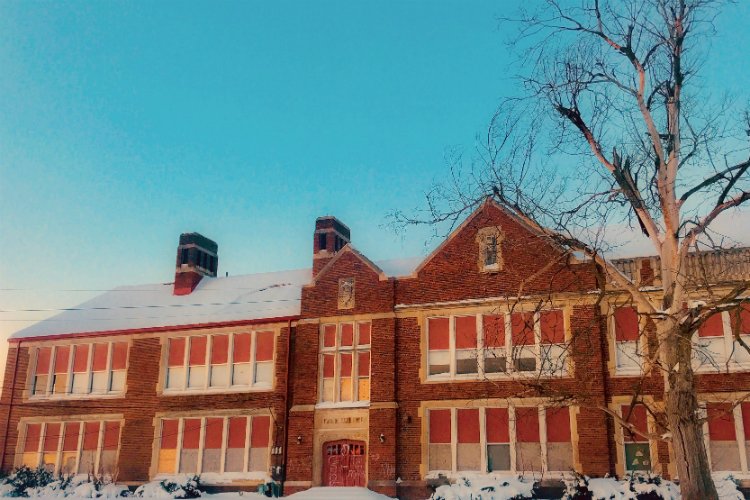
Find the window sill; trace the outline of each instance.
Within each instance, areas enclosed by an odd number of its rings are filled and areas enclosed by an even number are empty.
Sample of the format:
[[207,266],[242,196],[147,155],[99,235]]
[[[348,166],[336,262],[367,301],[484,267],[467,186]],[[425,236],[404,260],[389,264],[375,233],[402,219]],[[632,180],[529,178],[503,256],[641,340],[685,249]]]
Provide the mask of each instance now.
[[315,405],[315,409],[324,409],[347,408],[365,408],[370,406],[370,402],[368,399],[367,401],[345,402],[321,402]]
[[[241,472],[211,473],[204,473],[200,475],[201,483],[212,485],[231,484],[237,484],[265,482],[270,481],[270,478],[266,472],[257,471],[255,472],[249,472],[245,473]],[[172,479],[179,478],[183,481],[185,474],[157,474],[157,475],[152,479],[155,481],[161,481],[167,479]]]
[[570,378],[571,374],[567,372],[559,374],[552,374],[535,372],[515,372],[509,373],[490,373],[482,375],[457,375],[453,377],[446,375],[431,376],[424,379],[422,383],[428,384],[462,382],[482,382],[494,380],[511,380],[535,378],[540,378],[553,380]]
[[270,384],[260,384],[250,387],[249,386],[225,388],[193,389],[178,390],[172,389],[164,389],[158,396],[175,396],[198,395],[208,395],[221,394],[240,393],[263,392],[269,392],[273,391],[273,386]]
[[126,392],[115,392],[117,393],[95,394],[76,394],[54,395],[32,395],[27,400],[28,402],[45,401],[60,401],[60,402],[77,400],[100,399],[110,399],[123,398],[126,396]]

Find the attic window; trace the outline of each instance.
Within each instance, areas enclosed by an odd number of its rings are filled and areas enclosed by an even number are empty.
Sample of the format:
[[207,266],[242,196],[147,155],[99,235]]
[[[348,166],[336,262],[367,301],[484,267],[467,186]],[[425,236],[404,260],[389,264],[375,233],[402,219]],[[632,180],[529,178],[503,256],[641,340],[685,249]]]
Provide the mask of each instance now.
[[497,235],[488,235],[485,239],[485,266],[492,266],[497,264]]
[[485,272],[495,272],[501,270],[503,266],[501,243],[504,239],[504,235],[499,227],[487,227],[480,229],[477,233],[476,239],[478,246],[478,266],[480,271]]

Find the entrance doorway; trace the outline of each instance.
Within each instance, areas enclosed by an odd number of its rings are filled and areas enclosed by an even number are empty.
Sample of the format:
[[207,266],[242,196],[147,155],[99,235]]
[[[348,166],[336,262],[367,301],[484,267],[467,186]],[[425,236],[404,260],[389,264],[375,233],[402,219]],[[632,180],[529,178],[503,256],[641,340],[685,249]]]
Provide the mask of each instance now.
[[361,441],[341,440],[324,443],[323,448],[323,486],[365,486],[365,470],[366,464],[365,443]]

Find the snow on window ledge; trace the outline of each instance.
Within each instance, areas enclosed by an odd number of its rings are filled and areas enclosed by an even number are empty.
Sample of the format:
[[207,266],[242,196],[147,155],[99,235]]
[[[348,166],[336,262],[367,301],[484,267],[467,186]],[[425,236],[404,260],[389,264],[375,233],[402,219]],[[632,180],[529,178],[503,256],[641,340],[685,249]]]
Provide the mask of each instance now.
[[366,401],[358,401],[350,402],[352,401],[334,402],[321,402],[316,404],[315,408],[318,409],[341,408],[364,408],[370,406],[370,400]]
[[165,389],[158,395],[163,396],[179,396],[205,394],[222,394],[244,392],[266,392],[274,390],[271,383],[259,383],[253,386],[246,386],[224,387],[204,389],[188,389],[184,390],[180,389]]

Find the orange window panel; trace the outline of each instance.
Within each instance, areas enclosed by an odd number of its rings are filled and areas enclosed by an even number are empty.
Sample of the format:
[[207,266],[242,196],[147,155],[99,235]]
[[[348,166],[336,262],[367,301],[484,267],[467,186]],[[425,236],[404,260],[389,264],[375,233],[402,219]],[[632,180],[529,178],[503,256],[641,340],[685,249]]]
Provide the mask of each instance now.
[[199,337],[194,337],[190,338],[189,366],[203,366],[206,362],[207,336],[201,336]]
[[545,416],[547,431],[547,442],[571,442],[571,436],[570,415],[569,408],[554,407],[546,409],[546,416]]
[[455,317],[456,339],[456,349],[471,349],[477,347],[477,337],[476,316],[469,316],[465,317]]
[[251,355],[252,335],[249,333],[243,333],[234,335],[233,359],[233,363],[246,363],[251,361]]
[[[96,450],[98,446],[100,430],[100,422],[85,422],[84,427],[83,450],[89,451]],[[175,446],[176,444],[176,437],[175,439]],[[175,432],[176,434],[176,427]]]
[[533,327],[533,313],[516,313],[511,315],[511,325],[513,345],[535,345],[535,337]]
[[204,447],[207,449],[221,449],[223,442],[223,418],[208,418],[207,420],[205,432],[205,443]]
[[89,345],[87,344],[75,346],[74,350],[73,371],[75,373],[85,373],[88,367],[88,363]]
[[256,361],[260,362],[265,361],[273,361],[274,343],[275,336],[273,331],[267,331],[265,332],[258,332],[256,342]]
[[[102,371],[106,370],[107,366],[108,348],[109,348],[108,344],[95,344],[93,349],[94,349],[93,355],[92,366],[92,371]],[[170,362],[172,357],[171,350],[171,341],[170,344]]]
[[178,441],[179,422],[176,418],[172,420],[162,420],[161,449],[176,449]]
[[365,377],[370,375],[370,353],[368,352],[358,353],[358,373],[360,377]]
[[52,353],[52,348],[46,347],[48,348],[40,348],[38,351],[37,357],[36,372],[35,370],[36,375],[45,375],[49,373]]
[[211,364],[223,364],[227,363],[228,359],[229,339],[229,335],[212,335],[211,362]]
[[621,307],[616,310],[614,314],[615,330],[615,335],[616,341],[634,341],[638,340],[639,334],[639,317],[637,311],[631,307]]
[[252,418],[251,427],[251,448],[259,448],[268,447],[269,443],[270,425],[270,416],[257,416]]
[[484,347],[505,347],[505,315],[485,315],[483,319]]
[[[628,423],[632,423],[638,431],[644,432],[648,432],[648,426],[647,411],[644,405],[636,405],[631,411],[630,406],[621,406],[621,412],[622,416]],[[648,439],[642,435],[624,429],[624,434],[626,442],[648,442]]]
[[103,423],[105,424],[103,448],[106,450],[112,451],[117,449],[119,443],[120,429],[120,422],[112,421]]
[[113,349],[112,370],[121,370],[125,369],[127,364],[128,346],[128,342],[117,342],[113,344]]
[[54,371],[55,374],[63,374],[67,373],[68,369],[68,364],[70,353],[70,346],[64,346],[59,348],[58,346],[55,358]]
[[535,407],[520,407],[515,410],[516,432],[517,442],[540,442],[539,423],[539,410]]
[[486,425],[487,443],[510,443],[509,414],[507,408],[488,408],[485,410],[486,414]]
[[46,425],[43,447],[43,452],[53,452],[58,450],[58,444],[61,432],[61,423],[52,423]]
[[174,338],[169,340],[169,354],[168,367],[178,367],[183,366],[185,358],[185,354],[186,338]]
[[720,337],[724,335],[723,318],[722,319],[723,314],[715,314],[708,318],[699,328],[699,337]]
[[324,347],[331,348],[336,346],[336,325],[324,325]]
[[710,439],[716,441],[735,441],[736,437],[733,411],[731,403],[724,403],[720,404],[707,404],[707,414]]
[[429,442],[432,444],[438,444],[451,443],[451,410],[447,409],[442,409],[438,410],[429,410]]
[[228,437],[228,442],[227,447],[235,449],[240,448],[245,449],[247,426],[247,421],[246,417],[236,417],[229,420]]
[[449,318],[430,318],[428,321],[428,334],[429,338],[428,345],[429,350],[448,350],[450,347],[449,322]]
[[480,443],[480,432],[479,411],[478,407],[473,409],[457,409],[457,417],[458,443]]
[[358,328],[359,332],[358,345],[369,345],[371,342],[371,325],[368,321],[367,323],[359,323]]
[[563,311],[556,310],[554,311],[543,311],[540,315],[541,338],[543,344],[561,344],[565,342],[565,332]]
[[78,447],[79,437],[81,425],[79,421],[65,424],[65,433],[63,443],[63,451],[69,452],[73,452],[77,451]]
[[201,424],[201,419],[185,419],[184,421],[182,449],[199,449],[200,444]]
[[36,452],[38,451],[41,438],[41,432],[42,424],[29,424],[27,427],[25,444],[24,445],[24,452]]
[[354,324],[341,324],[341,346],[346,347],[350,347],[353,345],[354,329]]

